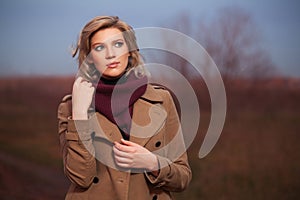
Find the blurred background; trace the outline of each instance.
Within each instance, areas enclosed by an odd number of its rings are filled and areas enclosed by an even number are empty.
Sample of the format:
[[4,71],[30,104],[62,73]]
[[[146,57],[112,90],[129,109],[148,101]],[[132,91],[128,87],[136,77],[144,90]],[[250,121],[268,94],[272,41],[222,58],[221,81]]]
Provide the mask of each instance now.
[[[300,146],[298,142],[300,138],[300,108],[298,104],[300,100],[300,3],[295,0],[259,0],[247,1],[229,0],[201,1],[193,0],[137,1],[133,0],[123,1],[94,0],[86,1],[67,0],[63,1],[11,0],[1,0],[0,5],[0,191],[0,199],[63,199],[69,184],[68,180],[64,177],[58,139],[56,114],[58,105],[63,96],[70,93],[77,68],[76,60],[71,57],[71,47],[76,43],[80,30],[89,20],[98,15],[116,15],[130,24],[133,28],[156,27],[169,28],[184,33],[201,44],[213,59],[221,73],[225,86],[227,98],[227,114],[223,131],[214,149],[203,159],[198,159],[198,153],[210,121],[211,111],[210,97],[206,85],[201,76],[197,75],[188,61],[169,52],[152,49],[141,50],[146,63],[161,63],[172,67],[182,74],[191,84],[197,95],[201,112],[198,134],[188,151],[193,174],[193,179],[188,190],[175,196],[179,199],[300,199]],[[180,41],[170,41],[166,38],[164,46],[168,47],[181,46]],[[162,75],[157,72],[164,79],[169,78]]]

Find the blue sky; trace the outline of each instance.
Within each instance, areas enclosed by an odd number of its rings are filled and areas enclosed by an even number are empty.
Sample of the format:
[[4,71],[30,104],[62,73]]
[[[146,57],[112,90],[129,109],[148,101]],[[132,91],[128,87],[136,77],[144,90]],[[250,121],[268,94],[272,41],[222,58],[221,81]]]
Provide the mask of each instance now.
[[201,17],[208,18],[215,16],[219,9],[230,6],[238,6],[249,12],[253,17],[263,37],[263,47],[268,50],[273,61],[284,75],[300,77],[300,13],[300,3],[296,0],[254,0],[250,1],[238,0],[155,0],[148,1],[136,0],[119,1],[105,0],[53,0],[49,1],[31,0],[2,0],[0,3],[0,25],[1,29],[0,36],[0,76],[19,74],[26,75],[35,74],[52,75],[56,74],[60,75],[71,74],[75,73],[77,68],[75,60],[70,55],[70,46],[75,43],[79,32],[86,22],[97,15],[117,15],[135,28],[154,26],[158,26],[172,22],[172,18],[182,12],[188,12],[195,20],[195,24]]

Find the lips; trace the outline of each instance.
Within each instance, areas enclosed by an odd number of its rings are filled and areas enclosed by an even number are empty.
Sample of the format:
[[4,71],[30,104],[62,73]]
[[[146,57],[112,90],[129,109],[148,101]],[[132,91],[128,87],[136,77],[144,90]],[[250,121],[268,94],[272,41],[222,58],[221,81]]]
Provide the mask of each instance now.
[[120,62],[113,62],[106,65],[108,68],[114,68],[118,66]]

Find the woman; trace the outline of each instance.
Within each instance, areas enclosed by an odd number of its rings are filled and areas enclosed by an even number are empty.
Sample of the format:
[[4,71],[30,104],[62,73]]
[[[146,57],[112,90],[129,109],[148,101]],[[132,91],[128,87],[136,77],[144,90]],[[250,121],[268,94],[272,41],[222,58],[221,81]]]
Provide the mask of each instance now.
[[80,35],[78,43],[73,55],[78,54],[80,72],[73,85],[72,95],[64,97],[58,108],[59,130],[60,144],[63,156],[64,172],[72,183],[65,199],[80,199],[125,200],[136,199],[140,200],[155,199],[173,199],[171,192],[179,192],[184,190],[188,185],[191,179],[191,173],[182,137],[178,116],[170,93],[162,87],[156,87],[147,83],[147,78],[143,63],[137,47],[134,31],[129,25],[113,16],[101,16],[93,19],[85,25]]

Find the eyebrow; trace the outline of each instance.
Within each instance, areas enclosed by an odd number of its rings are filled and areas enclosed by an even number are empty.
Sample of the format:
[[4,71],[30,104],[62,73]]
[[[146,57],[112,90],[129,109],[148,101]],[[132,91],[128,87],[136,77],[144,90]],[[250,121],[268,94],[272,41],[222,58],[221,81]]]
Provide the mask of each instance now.
[[[93,49],[96,45],[101,45],[106,43],[100,42],[94,42],[96,43],[92,43],[91,47],[92,46]],[[124,42],[126,41],[122,38],[117,39],[110,42],[113,43],[114,43],[118,41],[123,41]]]

